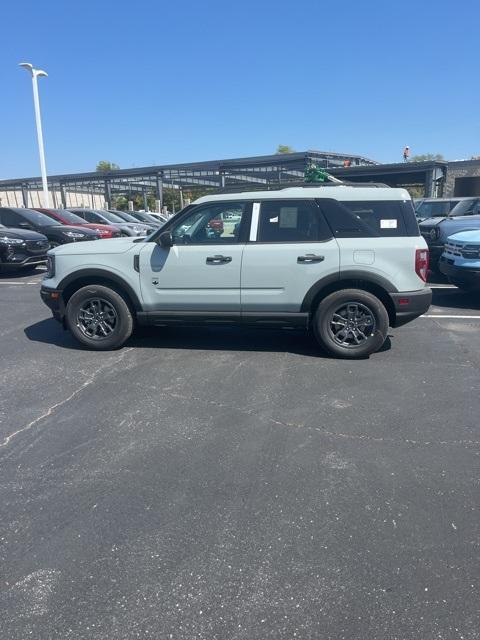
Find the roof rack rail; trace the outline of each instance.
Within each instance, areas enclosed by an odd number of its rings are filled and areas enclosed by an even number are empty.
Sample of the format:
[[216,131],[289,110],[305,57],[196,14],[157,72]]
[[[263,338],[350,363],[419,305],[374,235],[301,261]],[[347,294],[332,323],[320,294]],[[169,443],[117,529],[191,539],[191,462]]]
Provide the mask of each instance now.
[[291,188],[296,188],[301,187],[305,188],[332,187],[356,187],[360,188],[362,187],[385,188],[389,188],[389,185],[384,183],[366,182],[348,182],[344,181],[340,183],[292,183],[291,185],[280,187],[282,191],[283,190]]

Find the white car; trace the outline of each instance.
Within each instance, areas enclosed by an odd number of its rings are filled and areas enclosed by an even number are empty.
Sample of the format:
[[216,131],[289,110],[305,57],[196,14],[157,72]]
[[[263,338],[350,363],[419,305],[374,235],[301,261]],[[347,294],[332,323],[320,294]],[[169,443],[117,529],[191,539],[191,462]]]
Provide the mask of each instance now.
[[[349,358],[363,357],[377,351],[385,342],[389,326],[399,326],[423,314],[431,303],[431,290],[425,285],[428,267],[428,248],[419,231],[410,196],[405,189],[341,186],[296,187],[275,191],[212,195],[203,197],[181,211],[147,239],[124,238],[69,245],[49,251],[49,267],[40,292],[45,303],[81,343],[96,350],[119,348],[131,335],[135,323],[153,325],[219,322],[266,326],[295,326],[311,330],[324,349],[334,355]],[[218,233],[210,234],[213,219],[224,221]]]

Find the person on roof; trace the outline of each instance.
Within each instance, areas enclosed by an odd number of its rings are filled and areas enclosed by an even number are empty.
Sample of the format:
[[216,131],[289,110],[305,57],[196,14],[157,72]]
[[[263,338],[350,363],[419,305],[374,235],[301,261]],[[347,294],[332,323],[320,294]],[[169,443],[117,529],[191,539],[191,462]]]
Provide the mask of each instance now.
[[410,154],[410,149],[408,145],[404,147],[403,156],[404,162],[408,162]]

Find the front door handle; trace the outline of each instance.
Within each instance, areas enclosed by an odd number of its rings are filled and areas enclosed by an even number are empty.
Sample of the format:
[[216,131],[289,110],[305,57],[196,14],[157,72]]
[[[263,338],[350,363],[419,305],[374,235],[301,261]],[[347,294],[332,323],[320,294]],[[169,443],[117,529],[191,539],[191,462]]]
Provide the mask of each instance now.
[[309,254],[305,254],[307,255],[299,256],[297,258],[297,263],[307,263],[320,262],[324,261],[325,257],[321,255]]
[[208,256],[206,259],[206,263],[209,264],[217,264],[228,263],[232,261],[232,257],[228,256],[219,255],[215,255],[213,256]]

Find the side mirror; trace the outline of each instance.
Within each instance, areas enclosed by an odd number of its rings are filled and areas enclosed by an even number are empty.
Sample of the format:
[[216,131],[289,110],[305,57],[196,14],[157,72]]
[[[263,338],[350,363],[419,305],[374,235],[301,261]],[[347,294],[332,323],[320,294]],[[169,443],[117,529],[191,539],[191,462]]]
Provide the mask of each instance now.
[[165,247],[172,247],[173,245],[173,239],[172,234],[168,231],[167,231],[160,234],[157,239],[157,242],[160,246]]
[[31,228],[30,224],[28,222],[22,221],[20,222],[19,222],[18,226],[22,228],[29,229]]

